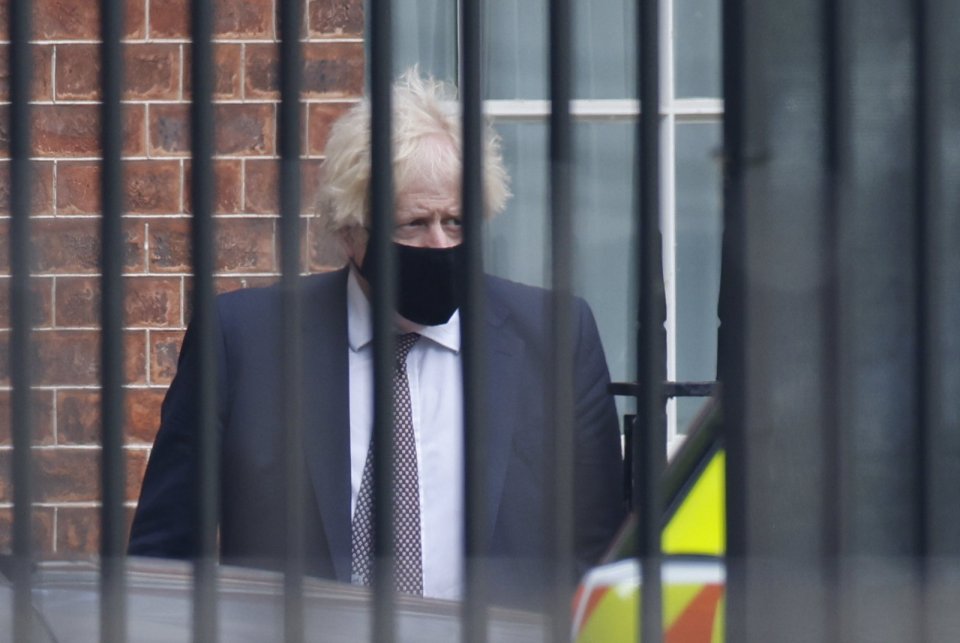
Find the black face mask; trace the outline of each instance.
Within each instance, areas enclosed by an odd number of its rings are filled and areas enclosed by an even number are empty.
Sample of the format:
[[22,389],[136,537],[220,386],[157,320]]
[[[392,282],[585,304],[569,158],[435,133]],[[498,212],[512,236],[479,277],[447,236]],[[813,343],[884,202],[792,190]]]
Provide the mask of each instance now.
[[[462,303],[458,286],[463,264],[463,244],[447,248],[423,248],[404,245],[394,242],[398,277],[398,293],[397,312],[414,323],[430,326],[446,323]],[[368,252],[359,271],[371,283],[376,259],[373,253]]]

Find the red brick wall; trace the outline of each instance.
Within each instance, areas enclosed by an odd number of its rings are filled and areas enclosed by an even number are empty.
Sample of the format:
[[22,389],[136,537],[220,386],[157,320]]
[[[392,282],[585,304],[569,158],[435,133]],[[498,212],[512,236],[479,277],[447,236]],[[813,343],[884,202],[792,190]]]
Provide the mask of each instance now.
[[[34,153],[33,212],[34,355],[35,487],[35,537],[40,557],[69,557],[97,551],[99,472],[98,319],[99,201],[98,178],[98,2],[91,0],[34,0],[34,67],[32,131]],[[134,505],[148,452],[157,427],[161,399],[175,370],[179,345],[189,314],[189,23],[188,0],[126,0],[124,155],[126,178],[125,305],[126,325],[128,501]],[[276,0],[216,0],[215,47],[216,67],[217,287],[222,291],[275,281],[279,264],[277,237],[277,53]],[[315,210],[321,154],[330,122],[361,93],[363,83],[362,0],[305,0],[307,40],[304,51],[304,212]],[[11,510],[8,346],[9,326],[9,162],[0,158],[0,547],[9,548]],[[304,262],[314,271],[328,267],[338,261],[310,216],[305,216]],[[9,72],[6,46],[0,43],[0,156],[6,156]],[[6,39],[8,1],[0,0],[0,39]]]

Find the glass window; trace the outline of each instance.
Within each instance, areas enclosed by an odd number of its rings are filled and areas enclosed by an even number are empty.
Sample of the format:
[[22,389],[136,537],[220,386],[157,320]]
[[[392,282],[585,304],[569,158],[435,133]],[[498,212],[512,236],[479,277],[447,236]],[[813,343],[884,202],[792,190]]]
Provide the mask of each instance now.
[[[720,280],[720,253],[722,229],[721,208],[721,171],[719,159],[722,133],[720,123],[684,123],[676,125],[676,335],[681,340],[676,342],[676,379],[683,381],[702,381],[716,379],[717,330],[719,322],[717,315]],[[704,402],[694,398],[678,400],[677,425],[685,428]]]
[[675,93],[678,98],[718,98],[721,94],[721,32],[720,28],[721,0],[673,0],[674,23],[676,35],[673,44],[673,50],[675,61]]

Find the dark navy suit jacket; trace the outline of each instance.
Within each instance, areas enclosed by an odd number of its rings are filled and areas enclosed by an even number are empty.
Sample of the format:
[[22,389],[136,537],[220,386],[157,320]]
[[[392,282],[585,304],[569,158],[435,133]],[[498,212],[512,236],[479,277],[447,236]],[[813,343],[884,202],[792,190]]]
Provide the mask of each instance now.
[[[550,581],[545,522],[544,461],[552,435],[548,420],[550,349],[549,302],[545,291],[488,276],[486,307],[487,413],[485,474],[489,581],[498,603],[535,606]],[[218,297],[219,420],[221,435],[221,493],[220,546],[223,563],[280,568],[284,545],[284,499],[283,434],[281,424],[280,289],[273,287],[237,291]],[[346,269],[303,279],[304,454],[307,478],[304,509],[307,574],[349,581],[351,568],[349,383],[346,299]],[[584,301],[576,300],[573,321],[575,380],[575,470],[563,475],[575,475],[575,548],[579,569],[597,562],[623,518],[618,421],[613,401],[607,391],[608,371],[593,316]],[[197,346],[193,331],[187,329],[177,371],[163,404],[160,426],[146,472],[132,528],[129,549],[132,555],[187,558],[196,554],[197,380]]]

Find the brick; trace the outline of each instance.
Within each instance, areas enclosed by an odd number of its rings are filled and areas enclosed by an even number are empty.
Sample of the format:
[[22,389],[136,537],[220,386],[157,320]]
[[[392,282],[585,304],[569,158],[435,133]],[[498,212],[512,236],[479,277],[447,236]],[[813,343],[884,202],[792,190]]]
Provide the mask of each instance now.
[[277,160],[246,160],[245,167],[245,210],[250,213],[275,214],[279,213],[278,184],[279,171]]
[[[55,49],[53,45],[33,45],[32,92],[33,100],[51,100],[53,96],[53,54]],[[6,96],[8,90],[5,86],[2,90],[2,96]],[[6,60],[6,48],[4,58]]]
[[146,247],[146,224],[144,219],[125,216],[123,220],[124,242],[125,261],[123,270],[125,274],[145,272],[147,268]]
[[128,43],[124,45],[125,73],[125,100],[136,99],[141,100],[150,99],[177,99],[180,93],[180,48],[179,44],[139,43],[134,44]]
[[167,272],[183,273],[191,271],[190,258],[190,236],[189,219],[185,218],[152,219],[147,223],[148,231],[147,235],[149,246],[148,259],[149,271],[162,273]]
[[246,156],[273,155],[275,151],[276,130],[274,105],[263,103],[248,103],[244,104],[221,104],[215,106],[215,153],[222,155],[241,155]]
[[[31,515],[32,531],[32,546],[34,550],[34,554],[46,559],[50,558],[53,552],[53,530],[55,509],[51,507],[41,507],[33,506]],[[12,553],[13,513],[13,508],[0,508],[0,552],[7,554]]]
[[[216,255],[215,270],[222,273],[239,272],[270,272],[275,270],[274,241],[274,219],[238,217],[234,218],[218,218],[215,222],[215,251]],[[150,236],[151,272],[190,272],[189,219],[170,219],[150,222]]]
[[143,156],[147,154],[146,136],[146,105],[124,104],[124,131],[123,152],[124,156]]
[[36,37],[43,40],[76,39],[94,39],[98,37],[99,31],[99,4],[86,0],[36,0],[33,4],[33,29]]
[[139,497],[140,489],[147,463],[149,452],[143,449],[130,448],[125,449],[126,459],[126,501],[136,501]]
[[[98,271],[100,256],[99,221],[95,219],[83,219],[62,218],[37,220],[34,224],[32,231],[35,239],[44,241],[34,244],[32,269],[36,273],[45,274],[72,273],[94,273]],[[142,230],[135,220],[124,220],[124,267],[133,270],[142,270],[144,249]]]
[[[31,323],[34,328],[49,327],[52,323],[53,278],[33,277],[31,281],[31,295],[30,306],[32,311],[31,318]],[[0,328],[9,329],[10,325],[10,278],[5,275],[0,275]]]
[[184,331],[150,331],[150,383],[156,385],[166,385],[170,383],[176,373],[179,353]]
[[274,0],[245,0],[241,2],[234,0],[214,0],[214,20],[213,33],[216,38],[272,38],[274,34],[273,22],[274,12]]
[[146,17],[145,4],[144,0],[125,0],[124,5],[124,38],[129,40],[134,39],[142,39],[146,37]]
[[32,268],[35,273],[52,274],[67,272],[78,273],[92,273],[98,270],[100,254],[99,221],[92,219],[75,220],[71,219],[45,219],[34,223],[33,230],[36,239],[43,239],[42,243],[35,244],[33,256]]
[[[93,40],[99,38],[99,4],[88,0],[36,0],[33,4],[33,22],[34,38],[41,40],[51,40],[80,39]],[[144,0],[126,0],[124,4],[124,35],[128,38],[142,38],[144,34]]]
[[[99,553],[99,544],[101,520],[101,508],[97,507],[57,507],[56,558],[74,559],[78,556],[91,556]],[[133,515],[133,507],[125,507],[126,528],[124,533],[128,534]]]
[[[180,300],[180,277],[169,278],[157,277],[126,277],[124,281],[124,326],[130,328],[167,327],[179,326],[181,321]],[[100,319],[100,278],[86,277],[58,277],[56,311],[57,326],[70,327],[98,326]]]
[[99,443],[101,431],[101,398],[99,390],[76,390],[62,389],[56,391],[57,435],[58,443],[62,445],[90,445]]
[[[32,184],[31,205],[31,213],[36,214],[53,214],[53,187],[54,163],[50,161],[32,161],[31,166],[31,180]],[[8,160],[0,160],[0,215],[6,215],[10,213],[10,199],[11,195],[10,174],[10,164]]]
[[143,214],[179,213],[181,209],[181,170],[180,163],[176,161],[132,161],[125,164],[126,204],[128,211]]
[[[34,153],[38,156],[56,157],[99,156],[100,147],[99,114],[99,106],[87,104],[36,105],[32,112],[32,117]],[[123,150],[126,155],[143,154],[143,106],[128,106],[124,109],[124,141]]]
[[357,37],[362,35],[364,28],[363,1],[359,0],[309,0],[308,10],[309,14],[308,23],[311,35],[340,36],[350,36]]
[[[243,67],[243,45],[231,43],[214,43],[213,48],[214,63],[213,70],[213,93],[214,99],[239,99],[243,97],[242,71]],[[183,80],[183,90],[184,100],[189,100],[192,88],[191,75],[191,49],[189,45],[184,45]]]
[[10,137],[10,111],[8,105],[0,105],[0,156],[5,158],[9,156]]
[[100,198],[100,166],[98,162],[76,161],[62,161],[58,166],[56,182],[57,190],[57,213],[62,215],[71,214],[92,214],[99,213],[101,209]]
[[303,91],[305,95],[316,98],[356,98],[364,92],[364,45],[360,43],[311,43],[304,47]]
[[126,421],[125,426],[127,444],[152,444],[159,426],[161,406],[166,393],[164,388],[150,388],[148,389],[127,389],[125,397],[125,411]]
[[124,302],[125,325],[129,327],[177,327],[181,325],[181,281],[179,277],[134,277],[123,280],[126,288]]
[[[243,163],[239,160],[228,160],[218,159],[213,161],[215,188],[214,212],[218,214],[237,214],[242,212],[243,186]],[[184,167],[184,197],[185,203],[184,212],[192,213],[191,192],[191,166],[188,160]]]
[[[324,43],[306,43],[303,52],[303,62],[302,91],[304,96],[315,98],[353,98],[363,93],[364,71],[364,55],[362,43]],[[246,48],[245,88],[247,97],[277,99],[279,86],[279,59],[278,48],[272,44],[249,44]]]
[[57,48],[56,65],[56,97],[60,100],[98,100],[100,95],[100,63],[99,46],[95,44],[58,44]]
[[[58,443],[66,445],[82,445],[99,444],[101,437],[101,398],[99,390],[77,390],[61,389],[56,392],[56,404],[58,424]],[[124,422],[125,444],[152,444],[160,420],[160,407],[165,394],[165,389],[134,389],[126,388],[124,392],[124,405],[125,413]]]
[[101,507],[58,507],[56,542],[58,554],[93,555],[99,553],[99,544],[101,521]]
[[[245,210],[250,213],[277,214],[279,210],[278,191],[278,162],[271,159],[252,159],[245,162]],[[321,161],[314,159],[306,159],[301,162],[301,212],[306,213],[314,213],[318,210],[321,185]]]
[[190,151],[190,137],[189,106],[185,104],[150,105],[149,124],[149,147],[151,155],[160,156],[187,156]]
[[231,218],[218,220],[216,226],[216,260],[215,269],[219,272],[267,272],[276,270],[274,247],[274,220],[261,218]]
[[[44,390],[33,390],[31,396],[31,406],[32,434],[31,445],[49,445],[54,443],[53,418],[53,392]],[[12,444],[11,433],[11,390],[0,390],[0,445],[8,446]]]
[[[99,452],[94,450],[58,449],[34,449],[32,453],[34,502],[69,502],[90,501],[98,496],[99,477],[96,473],[98,469]],[[4,480],[0,483],[0,501],[11,501],[12,486],[7,480],[10,469],[12,455],[10,451],[2,451],[0,455],[0,469],[3,473]]]
[[31,350],[34,384],[46,386],[65,385],[92,385],[98,383],[99,339],[97,331],[59,330],[34,334]]
[[56,319],[58,327],[95,327],[99,325],[100,313],[99,278],[91,277],[58,277],[55,308]]
[[[34,499],[38,502],[51,503],[99,501],[100,497],[100,449],[51,448],[33,450],[34,480]],[[125,449],[127,479],[125,488],[127,500],[136,500],[145,465],[146,451],[138,449]],[[4,479],[0,484],[0,500],[7,501],[11,500],[12,485],[8,482],[12,452],[3,450],[0,454],[0,466]]]
[[307,124],[308,128],[306,140],[305,153],[309,155],[320,155],[324,154],[331,127],[336,120],[355,104],[350,102],[338,102],[334,103],[310,103],[307,108]]
[[278,46],[272,42],[268,44],[248,44],[245,48],[244,67],[245,98],[266,98],[275,100],[279,98],[279,59]]
[[[52,75],[53,45],[33,45],[32,51],[33,57],[33,67],[31,75],[31,95],[34,100],[52,100]],[[9,60],[9,48],[5,46],[0,49],[0,100],[9,101],[9,83],[10,79]]]
[[214,99],[234,99],[242,97],[243,87],[241,82],[243,62],[243,46],[235,44],[215,44],[213,49],[214,55]]
[[[99,383],[99,333],[95,330],[55,330],[34,333],[30,353],[32,369],[31,373],[33,384],[39,386],[80,386],[95,385]],[[143,384],[146,379],[146,331],[124,331],[125,381],[132,384]],[[9,385],[9,331],[0,331],[0,384]]]
[[190,13],[188,0],[150,0],[149,19],[150,29],[149,38],[184,39],[188,38],[190,31],[189,19]]
[[147,330],[124,330],[124,383],[129,384],[146,384],[147,380]]

